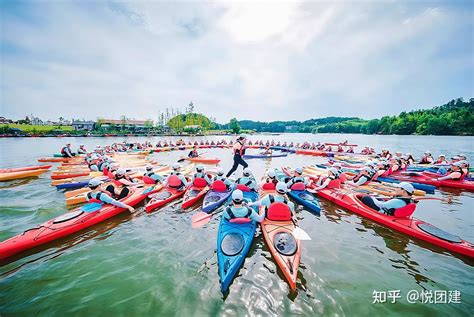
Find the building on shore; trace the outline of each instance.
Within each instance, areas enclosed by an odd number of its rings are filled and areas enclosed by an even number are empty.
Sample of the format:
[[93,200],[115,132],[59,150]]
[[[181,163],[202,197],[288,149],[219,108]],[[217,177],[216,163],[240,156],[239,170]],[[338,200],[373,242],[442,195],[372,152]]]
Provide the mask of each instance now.
[[76,131],[81,130],[85,130],[89,131],[94,129],[95,123],[94,121],[77,120],[73,120],[71,124]]
[[0,124],[4,124],[13,123],[13,120],[8,119],[4,117],[0,117]]
[[142,120],[120,119],[118,120],[114,119],[110,119],[98,118],[97,123],[102,129],[107,130],[129,130],[135,132],[146,132],[153,128],[153,120]]

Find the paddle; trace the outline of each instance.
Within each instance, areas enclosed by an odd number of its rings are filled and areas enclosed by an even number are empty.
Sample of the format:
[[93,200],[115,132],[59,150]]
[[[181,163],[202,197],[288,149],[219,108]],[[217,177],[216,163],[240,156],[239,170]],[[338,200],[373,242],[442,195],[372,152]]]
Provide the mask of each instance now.
[[293,231],[293,235],[294,235],[296,239],[303,240],[311,240],[311,237],[302,229],[295,224],[295,227]]
[[199,212],[192,216],[192,228],[199,228],[210,222],[211,218],[215,215],[222,212],[224,209],[225,208],[220,208],[222,209],[216,211],[212,213]]
[[[181,163],[188,159],[189,158],[183,157],[179,159],[176,161],[179,163]],[[199,156],[199,157],[203,155],[203,154],[207,154],[209,152],[202,152]]]

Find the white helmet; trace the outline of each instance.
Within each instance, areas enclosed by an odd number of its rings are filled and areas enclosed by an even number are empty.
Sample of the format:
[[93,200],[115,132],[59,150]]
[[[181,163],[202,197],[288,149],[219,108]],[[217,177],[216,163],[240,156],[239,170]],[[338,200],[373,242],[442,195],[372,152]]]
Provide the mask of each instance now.
[[402,182],[395,187],[399,187],[403,189],[409,193],[409,194],[413,194],[414,190],[414,189],[413,185],[407,182]]
[[174,169],[172,170],[176,170],[175,171],[181,168],[181,165],[179,163],[174,163],[176,164],[173,164],[172,168]]
[[224,174],[224,170],[220,168],[217,170],[217,175],[219,176],[223,176]]
[[102,181],[98,179],[92,178],[94,179],[91,179],[88,183],[88,187],[93,188],[95,188],[102,184]]
[[242,191],[237,189],[238,190],[235,190],[232,194],[232,200],[237,203],[241,203],[243,201],[244,197],[243,198],[243,193]]
[[125,175],[126,173],[125,169],[121,168],[117,170],[116,174],[119,175]]
[[274,170],[270,170],[267,174],[269,178],[273,178],[272,179],[276,177],[276,174]]
[[199,172],[203,172],[204,170],[204,166],[202,165],[197,165],[196,167],[196,171]]
[[153,166],[151,165],[147,165],[146,168],[147,171],[151,171],[153,168]]
[[330,172],[334,175],[335,175],[339,174],[338,170],[336,168],[332,167],[328,169],[328,172]]
[[277,192],[281,194],[285,194],[286,193],[288,188],[287,189],[287,185],[283,182],[279,182],[277,183],[275,188]]
[[251,175],[252,173],[250,169],[249,168],[245,168],[243,171],[243,175],[247,177]]
[[303,171],[302,168],[299,167],[295,169],[295,172],[300,175],[304,172]]

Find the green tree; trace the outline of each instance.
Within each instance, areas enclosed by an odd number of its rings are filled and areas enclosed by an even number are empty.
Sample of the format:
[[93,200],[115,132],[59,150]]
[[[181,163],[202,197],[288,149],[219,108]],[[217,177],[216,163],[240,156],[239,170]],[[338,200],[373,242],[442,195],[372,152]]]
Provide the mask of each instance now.
[[241,129],[241,127],[239,123],[236,118],[233,118],[230,120],[229,127],[232,131],[232,132],[236,134],[240,133]]

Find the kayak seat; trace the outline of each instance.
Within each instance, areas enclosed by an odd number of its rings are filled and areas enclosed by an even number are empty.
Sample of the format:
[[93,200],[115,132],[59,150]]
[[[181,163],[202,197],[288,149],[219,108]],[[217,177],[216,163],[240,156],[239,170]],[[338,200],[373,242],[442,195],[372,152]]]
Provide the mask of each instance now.
[[267,182],[269,183],[264,183],[262,187],[262,189],[267,190],[275,190],[276,187],[274,183],[272,182]]
[[156,184],[156,181],[150,177],[148,176],[143,176],[142,181],[146,184]]
[[193,185],[197,187],[203,187],[207,186],[207,181],[203,178],[195,178],[193,182]]
[[334,179],[336,180],[331,180],[327,186],[326,188],[328,189],[341,188],[341,180],[339,179]]
[[169,187],[174,188],[178,188],[182,186],[182,182],[180,178],[176,175],[170,175],[167,182]]
[[271,204],[267,211],[267,217],[269,220],[276,221],[286,221],[291,220],[291,211],[289,207],[285,203],[281,202],[276,202]]
[[296,183],[291,186],[291,190],[302,191],[306,189],[306,187],[304,183],[300,182],[298,183]]
[[251,222],[251,219],[249,218],[234,218],[230,220],[229,221],[229,222],[234,223],[247,223]]
[[238,184],[236,187],[236,189],[238,189],[242,191],[243,192],[251,192],[251,189],[247,186],[243,184]]
[[406,218],[411,216],[414,212],[416,208],[416,204],[415,203],[411,203],[403,207],[396,209],[395,210],[393,216],[399,218]]
[[217,180],[213,182],[212,186],[212,190],[216,191],[217,192],[225,192],[227,189],[227,187],[223,181]]

